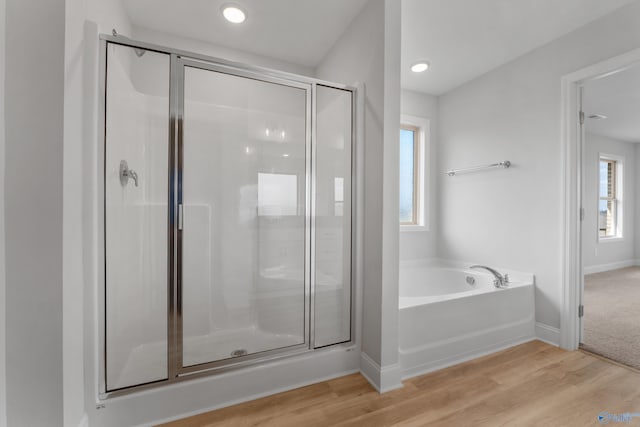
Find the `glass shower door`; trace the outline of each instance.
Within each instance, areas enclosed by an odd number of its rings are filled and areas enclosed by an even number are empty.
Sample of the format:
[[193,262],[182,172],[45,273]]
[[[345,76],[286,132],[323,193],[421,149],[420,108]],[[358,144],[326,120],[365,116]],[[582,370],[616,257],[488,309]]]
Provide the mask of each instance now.
[[169,123],[169,81],[170,55],[110,43],[107,47],[106,107],[104,161],[105,294],[105,391],[112,391],[168,378],[168,255]]
[[178,241],[178,262],[182,269],[179,278],[181,357],[183,370],[214,362],[227,363],[234,358],[250,358],[254,355],[308,347],[308,299],[309,185],[310,110],[309,86],[247,74],[231,74],[225,69],[193,61],[181,60],[183,75],[182,100],[179,135],[179,178],[178,201],[181,213]]
[[352,126],[353,97],[350,91],[330,87],[322,85],[316,85],[316,129],[315,152],[315,192],[314,241],[315,245],[314,292],[314,347],[317,348],[351,340],[351,310],[352,304],[351,279],[352,191]]

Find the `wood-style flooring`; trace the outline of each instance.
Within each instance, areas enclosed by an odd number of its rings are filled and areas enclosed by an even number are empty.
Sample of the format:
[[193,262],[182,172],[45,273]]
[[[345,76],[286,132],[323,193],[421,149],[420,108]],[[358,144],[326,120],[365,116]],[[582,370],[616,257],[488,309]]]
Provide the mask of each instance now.
[[[569,352],[538,341],[533,341],[500,352],[442,370],[404,381],[404,387],[384,394],[378,394],[361,375],[355,374],[172,422],[164,425],[173,427],[242,426],[312,427],[317,426],[524,426],[598,426],[598,413],[640,413],[640,373],[609,362],[580,351]],[[629,425],[640,425],[640,418],[634,418]],[[608,424],[622,424],[612,421]]]

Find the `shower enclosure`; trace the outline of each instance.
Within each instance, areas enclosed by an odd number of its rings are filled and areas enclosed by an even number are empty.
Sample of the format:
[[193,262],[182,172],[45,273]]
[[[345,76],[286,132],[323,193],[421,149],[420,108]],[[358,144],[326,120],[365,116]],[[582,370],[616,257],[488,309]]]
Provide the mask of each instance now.
[[99,300],[101,328],[101,394],[106,395],[140,387],[173,382],[198,374],[224,371],[269,359],[352,341],[352,173],[354,89],[309,78],[239,65],[194,54],[131,41],[121,36],[101,36],[104,56],[104,121],[103,180],[104,278]]

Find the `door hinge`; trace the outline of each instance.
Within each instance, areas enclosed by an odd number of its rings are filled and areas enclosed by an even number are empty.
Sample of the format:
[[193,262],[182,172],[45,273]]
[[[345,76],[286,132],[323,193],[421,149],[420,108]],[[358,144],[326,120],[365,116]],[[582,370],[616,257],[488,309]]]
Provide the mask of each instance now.
[[584,125],[585,121],[585,115],[584,111],[580,111],[579,116],[580,124],[583,125]]
[[585,212],[584,208],[580,208],[580,221],[584,221],[585,217]]
[[177,222],[177,226],[178,230],[183,230],[183,206],[182,204],[178,204],[177,217],[178,215]]
[[578,315],[581,319],[584,315],[584,305],[579,305],[578,310]]

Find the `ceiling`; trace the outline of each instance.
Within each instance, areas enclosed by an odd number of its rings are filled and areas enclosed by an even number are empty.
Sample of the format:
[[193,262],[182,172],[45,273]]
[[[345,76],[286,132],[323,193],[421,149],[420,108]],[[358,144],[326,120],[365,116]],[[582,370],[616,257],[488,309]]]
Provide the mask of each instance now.
[[367,0],[233,0],[247,11],[247,20],[241,25],[228,23],[221,15],[220,8],[228,0],[122,0],[132,25],[153,30],[199,40],[277,59],[309,67],[316,67],[354,18],[358,15]]
[[[402,88],[437,95],[444,93],[493,69],[570,32],[635,0],[402,0]],[[425,59],[431,63],[430,70],[420,74],[412,73],[409,69],[412,63]]]
[[616,73],[599,79],[588,81],[584,84],[584,94],[583,109],[587,117],[594,114],[602,114],[609,118],[602,120],[597,120],[586,118],[586,131],[621,141],[640,143],[640,64]]

